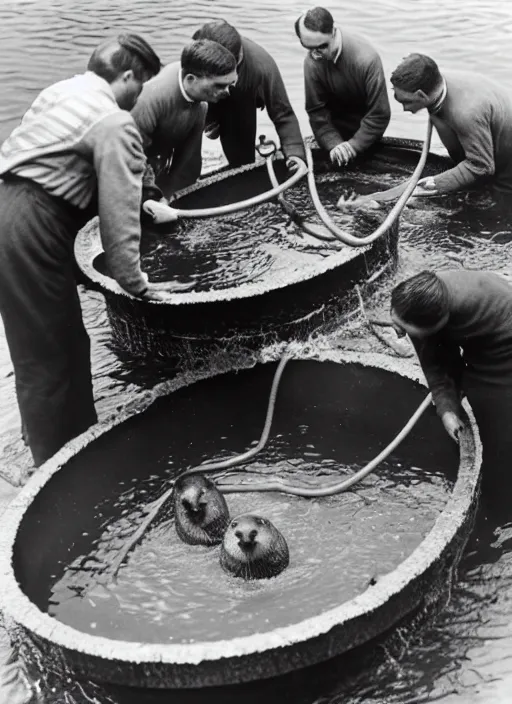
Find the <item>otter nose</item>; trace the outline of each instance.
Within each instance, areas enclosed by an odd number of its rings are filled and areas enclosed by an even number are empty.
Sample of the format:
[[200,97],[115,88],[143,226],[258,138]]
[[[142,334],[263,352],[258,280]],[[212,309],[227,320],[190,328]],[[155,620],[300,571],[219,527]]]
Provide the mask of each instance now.
[[200,511],[200,506],[197,505],[192,503],[192,502],[185,498],[182,499],[182,504],[184,508],[187,512],[195,513]]
[[235,536],[242,542],[246,543],[250,543],[254,542],[256,538],[258,533],[256,529],[252,529],[249,533],[245,533],[244,531],[240,530],[235,531]]

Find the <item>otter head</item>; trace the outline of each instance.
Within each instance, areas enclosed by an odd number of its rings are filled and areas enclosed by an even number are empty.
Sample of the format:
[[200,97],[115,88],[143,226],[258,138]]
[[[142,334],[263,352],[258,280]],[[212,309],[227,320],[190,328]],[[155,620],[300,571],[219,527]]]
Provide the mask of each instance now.
[[285,539],[275,526],[266,518],[250,514],[244,514],[232,520],[226,531],[221,550],[221,567],[235,576],[247,579],[257,579],[274,577],[289,565],[289,550]]
[[229,521],[229,511],[224,498],[217,488],[214,483],[201,474],[197,473],[181,477],[176,482],[174,489],[174,510],[175,524],[178,535],[183,541],[192,544],[214,545],[220,543]]
[[204,520],[208,504],[207,493],[208,490],[206,486],[202,486],[198,483],[189,483],[181,493],[180,498],[181,505],[189,518],[192,522],[197,524],[202,522]]

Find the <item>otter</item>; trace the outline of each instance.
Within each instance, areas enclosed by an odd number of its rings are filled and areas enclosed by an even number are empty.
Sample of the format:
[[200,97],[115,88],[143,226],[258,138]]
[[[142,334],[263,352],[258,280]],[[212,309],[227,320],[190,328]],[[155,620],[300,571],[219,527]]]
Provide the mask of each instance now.
[[280,532],[268,519],[253,514],[243,514],[233,519],[225,533],[221,549],[220,562],[222,568],[233,575],[247,580],[272,578],[281,573],[289,565],[289,550],[286,540]]
[[184,475],[178,478],[174,486],[173,501],[176,531],[180,539],[189,544],[196,545],[215,545],[221,543],[230,519],[227,503],[215,484],[200,473],[195,473],[188,476]]

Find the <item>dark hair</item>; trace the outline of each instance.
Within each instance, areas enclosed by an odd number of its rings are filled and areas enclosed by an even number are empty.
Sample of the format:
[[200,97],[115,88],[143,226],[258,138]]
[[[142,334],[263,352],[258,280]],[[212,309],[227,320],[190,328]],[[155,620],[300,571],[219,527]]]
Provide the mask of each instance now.
[[238,59],[242,45],[242,40],[238,31],[231,25],[224,20],[220,19],[206,23],[194,33],[192,38],[195,40],[206,39],[217,42],[229,51]]
[[236,60],[232,53],[219,43],[206,39],[202,39],[191,42],[182,50],[181,61],[182,68],[185,74],[192,74],[198,77],[206,77],[223,76],[228,74],[236,69]]
[[324,34],[332,34],[334,26],[334,20],[332,15],[327,9],[320,7],[315,7],[299,17],[295,23],[295,31],[300,40],[300,20],[303,19],[304,27],[310,31],[318,32]]
[[422,328],[431,328],[441,321],[448,311],[448,299],[446,287],[442,280],[433,272],[425,270],[397,285],[393,290],[391,296],[391,307],[404,322],[412,324]]
[[410,92],[421,90],[428,95],[432,93],[442,82],[442,77],[438,67],[435,61],[429,57],[423,54],[413,53],[406,57],[399,65],[391,75],[391,83],[401,89]]
[[115,39],[109,39],[98,46],[90,57],[87,68],[89,70],[111,83],[121,74],[131,69],[138,80],[144,80],[157,74],[161,67],[161,62],[158,56],[147,42],[137,34],[126,33],[120,35]]

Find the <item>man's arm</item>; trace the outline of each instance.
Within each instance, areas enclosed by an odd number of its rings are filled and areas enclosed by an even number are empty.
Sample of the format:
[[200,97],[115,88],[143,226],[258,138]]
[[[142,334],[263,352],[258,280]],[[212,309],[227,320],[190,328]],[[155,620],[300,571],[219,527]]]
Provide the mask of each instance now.
[[321,62],[316,62],[308,56],[304,63],[304,74],[305,88],[306,108],[313,133],[318,143],[329,152],[341,142],[343,142],[342,136],[332,123],[330,110],[327,107],[327,96],[321,74],[322,69]]
[[202,165],[202,156],[201,152],[203,131],[205,127],[207,108],[207,103],[201,103],[200,108],[196,113],[196,118],[186,137],[180,145],[175,147],[169,172],[160,174],[158,178],[158,185],[166,198],[170,198],[175,192],[196,182],[201,173]]
[[[456,132],[465,155],[465,159],[452,168],[434,177],[435,188],[438,193],[445,193],[455,191],[468,186],[474,183],[481,178],[492,176],[495,171],[494,147],[489,114],[470,112],[458,122]],[[434,115],[433,122],[443,143],[443,124],[440,120],[438,126]],[[450,145],[444,144],[449,149]]]
[[98,186],[98,205],[100,225],[100,232],[108,270],[121,287],[133,295],[139,295],[147,289],[147,284],[140,267],[140,210],[142,190],[142,178],[146,163],[140,135],[129,113],[117,112],[104,119],[92,128],[88,135],[87,140],[91,145]]
[[153,145],[154,135],[159,123],[160,118],[165,110],[161,97],[155,88],[146,84],[143,88],[142,92],[135,105],[131,110],[131,114],[141,135],[143,147],[147,154]]
[[430,390],[432,393],[437,412],[440,417],[449,412],[459,417],[461,412],[461,383],[464,364],[459,347],[455,344],[449,342],[436,335],[421,340],[414,338],[410,338],[415,349]]
[[383,67],[379,56],[375,56],[366,67],[361,77],[366,95],[367,112],[362,119],[358,130],[347,142],[352,146],[356,153],[361,153],[367,150],[371,145],[382,137],[389,123],[391,114]]
[[280,140],[282,150],[287,158],[295,156],[305,161],[306,157],[301,133],[298,121],[289,100],[282,76],[274,59],[269,55],[264,69],[262,85],[264,102],[270,118],[274,124]]

